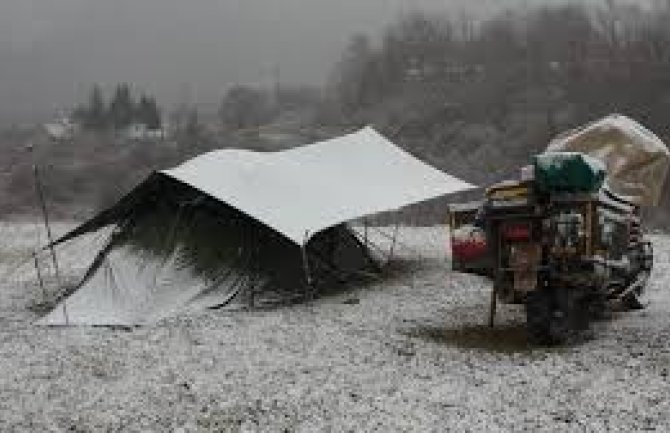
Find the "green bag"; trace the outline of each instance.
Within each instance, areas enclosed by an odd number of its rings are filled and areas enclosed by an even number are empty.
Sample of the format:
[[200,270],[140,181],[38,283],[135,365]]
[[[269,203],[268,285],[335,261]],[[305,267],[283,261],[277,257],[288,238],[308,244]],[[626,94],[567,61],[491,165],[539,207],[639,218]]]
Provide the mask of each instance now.
[[535,156],[534,161],[536,188],[540,191],[545,192],[598,192],[606,179],[606,167],[600,160],[578,152],[548,152]]

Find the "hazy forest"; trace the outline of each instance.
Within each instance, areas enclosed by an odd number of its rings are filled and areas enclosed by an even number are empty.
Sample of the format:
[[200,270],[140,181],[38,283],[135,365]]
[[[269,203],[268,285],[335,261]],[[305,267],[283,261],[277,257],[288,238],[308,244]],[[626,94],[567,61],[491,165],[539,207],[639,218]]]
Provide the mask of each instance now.
[[[627,114],[646,125],[666,141],[670,141],[668,114],[670,99],[670,0],[648,9],[609,2],[600,8],[575,5],[513,9],[481,21],[464,15],[414,13],[401,16],[378,37],[354,35],[340,59],[335,61],[324,88],[281,84],[265,88],[240,84],[229,88],[216,113],[202,112],[195,104],[161,109],[173,131],[168,140],[123,142],[104,120],[87,127],[71,141],[54,143],[34,131],[17,128],[4,130],[0,139],[3,153],[0,188],[0,213],[4,216],[36,213],[33,176],[33,159],[39,168],[50,210],[60,218],[81,218],[115,200],[150,171],[175,164],[188,157],[213,148],[230,147],[276,150],[328,137],[370,124],[412,153],[434,165],[469,181],[483,186],[511,175],[557,133],[612,112]],[[661,224],[670,209],[670,196],[666,196],[661,211],[654,216],[654,223]],[[156,124],[156,101],[144,95],[136,105],[150,106]],[[92,102],[83,101],[78,113],[91,108]],[[443,209],[434,216],[441,222]],[[26,144],[33,144],[32,158]]]

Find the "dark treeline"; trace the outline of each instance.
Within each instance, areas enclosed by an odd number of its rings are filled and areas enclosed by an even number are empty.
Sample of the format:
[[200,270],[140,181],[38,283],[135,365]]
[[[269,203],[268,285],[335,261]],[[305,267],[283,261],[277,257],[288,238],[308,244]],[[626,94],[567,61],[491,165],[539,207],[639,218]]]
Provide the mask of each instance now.
[[77,107],[74,111],[74,116],[87,130],[100,131],[112,128],[117,130],[125,128],[135,123],[144,125],[149,129],[156,130],[162,127],[161,112],[154,97],[143,94],[137,99],[133,96],[130,85],[125,82],[116,86],[113,96],[107,104],[100,86],[96,85],[91,90],[88,102]]
[[222,128],[227,131],[233,131],[254,128],[276,121],[287,113],[312,113],[321,102],[321,92],[317,89],[307,86],[290,86],[277,84],[273,89],[263,88],[245,85],[236,85],[228,89],[221,102],[218,113]]

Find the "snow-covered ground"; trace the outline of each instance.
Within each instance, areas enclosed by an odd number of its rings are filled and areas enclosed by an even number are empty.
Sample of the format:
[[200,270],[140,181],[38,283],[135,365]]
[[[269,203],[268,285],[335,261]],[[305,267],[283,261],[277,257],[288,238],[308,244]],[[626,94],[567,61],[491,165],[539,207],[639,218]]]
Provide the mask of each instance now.
[[[5,223],[0,230],[0,431],[413,431],[670,431],[670,263],[670,238],[654,236],[657,262],[649,292],[652,303],[645,311],[619,314],[611,320],[596,323],[589,336],[564,348],[532,349],[525,344],[523,311],[518,307],[501,306],[495,329],[485,328],[490,288],[483,279],[449,272],[444,228],[402,228],[397,254],[405,263],[393,278],[323,297],[305,305],[250,312],[209,311],[166,319],[156,326],[129,330],[98,328],[44,328],[31,325],[38,316],[26,307],[41,296],[32,264],[24,258],[37,241],[35,226]],[[76,274],[92,256],[94,248],[62,251],[60,259],[65,277]],[[58,225],[55,230],[62,232],[68,225]]]

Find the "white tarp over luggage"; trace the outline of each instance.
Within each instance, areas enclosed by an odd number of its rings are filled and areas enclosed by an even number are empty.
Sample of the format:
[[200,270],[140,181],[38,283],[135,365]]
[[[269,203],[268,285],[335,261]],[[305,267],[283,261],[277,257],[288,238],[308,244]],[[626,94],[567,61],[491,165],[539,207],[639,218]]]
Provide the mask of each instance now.
[[229,149],[207,153],[163,173],[190,185],[244,212],[284,235],[298,244],[303,244],[314,234],[326,228],[367,215],[395,209],[440,196],[474,188],[474,186],[427,165],[396,146],[371,128],[367,127],[357,132],[326,141],[281,152],[266,153]]
[[[275,274],[288,275],[291,270],[302,272],[299,246],[307,245],[306,252],[320,244],[328,246],[328,233],[343,222],[379,212],[392,210],[443,195],[474,188],[469,184],[423,163],[394,145],[372,129],[366,128],[355,133],[319,143],[280,152],[266,153],[227,149],[203,154],[173,169],[154,174],[116,205],[83,224],[61,239],[59,243],[111,226],[126,226],[123,219],[137,206],[142,206],[144,226],[139,233],[156,230],[168,240],[172,220],[158,219],[159,209],[145,202],[156,196],[162,200],[172,198],[171,189],[157,189],[146,196],[141,192],[163,183],[191,191],[197,190],[214,199],[214,205],[232,209],[276,236],[264,236],[262,244],[249,249],[254,254],[265,254],[264,260],[251,260],[255,263],[270,263]],[[116,246],[105,253],[101,266],[90,268],[87,276],[70,296],[39,321],[40,325],[136,325],[153,323],[178,311],[218,306],[230,299],[231,285],[256,279],[245,276],[246,269],[254,269],[254,264],[209,282],[181,260],[179,254],[184,251],[183,245],[175,247],[173,252],[163,257],[148,255],[144,259],[136,244]],[[186,231],[204,231],[208,244],[196,243],[187,246],[202,251],[206,248],[222,251],[230,243],[202,224],[193,224]],[[353,242],[351,249],[340,250],[348,257],[356,254],[357,244]],[[215,261],[215,268],[225,270],[230,263]],[[215,226],[225,225],[223,219],[216,214]],[[344,267],[346,256],[337,262]],[[267,256],[278,255],[276,262]],[[201,232],[194,239],[204,239]]]
[[608,186],[612,191],[641,205],[653,206],[658,204],[670,164],[670,153],[666,145],[652,132],[635,121],[625,116],[615,114],[560,135],[549,144],[547,151],[571,151],[584,153],[599,159],[606,165],[608,176]]

